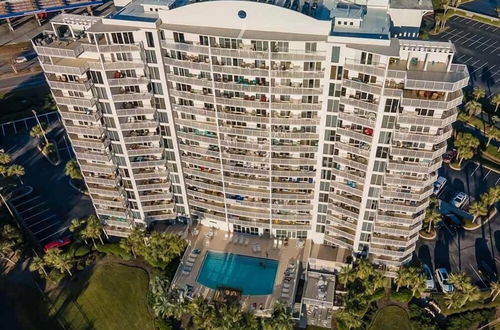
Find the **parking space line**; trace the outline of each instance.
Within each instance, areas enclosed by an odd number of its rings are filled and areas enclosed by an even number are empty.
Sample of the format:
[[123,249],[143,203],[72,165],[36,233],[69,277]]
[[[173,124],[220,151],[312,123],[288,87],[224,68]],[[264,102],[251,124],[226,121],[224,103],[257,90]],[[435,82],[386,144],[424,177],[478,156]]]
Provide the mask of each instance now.
[[[458,39],[452,41],[456,43],[457,41],[462,39],[463,38],[464,38],[470,34],[472,33],[468,33],[464,34],[465,35],[459,37]],[[467,40],[471,39],[469,38],[465,39]]]
[[487,49],[494,46],[497,42],[498,44],[498,41],[496,41],[490,45],[483,50],[483,51],[487,51],[485,50]]
[[487,64],[488,63],[486,63],[482,65],[478,68],[471,72],[472,73],[474,73],[479,70]]
[[38,240],[41,242],[46,240],[51,237],[60,233],[66,230],[67,228],[68,227],[64,227],[54,233],[47,236],[42,239]]
[[50,225],[49,226],[42,229],[32,234],[35,235],[48,229],[54,226],[58,225],[58,223],[54,223]]
[[500,177],[496,182],[495,185],[498,185],[499,180],[500,182]]
[[491,170],[489,170],[485,176],[484,175],[483,180],[486,180],[486,178],[491,172]]
[[473,66],[479,62],[481,61],[479,60],[477,60],[473,63],[467,65]]
[[482,278],[476,270],[470,263],[469,265],[470,267],[474,272],[479,279],[483,284],[486,288],[487,286],[485,282],[484,282]]
[[41,201],[41,202],[25,210],[19,212],[21,215],[26,212],[35,208],[41,205],[45,204],[45,201]]
[[480,38],[474,41],[469,45],[467,46],[470,47],[483,39],[484,39],[484,37],[480,37]]
[[494,76],[498,73],[500,72],[500,69],[496,71],[496,72],[490,75]]
[[30,228],[44,221],[46,221],[50,219],[55,217],[55,215],[52,215],[48,217],[29,225],[28,228]]
[[480,166],[479,163],[477,166],[470,175],[471,176],[475,173]]
[[40,198],[40,196],[35,196],[35,197],[23,202],[19,204],[15,205],[15,204],[14,202],[14,207],[17,208],[20,206],[25,204],[36,199]]
[[25,221],[41,214],[47,211],[51,211],[50,210],[48,207],[47,209],[45,209],[42,211],[38,213],[23,219]]

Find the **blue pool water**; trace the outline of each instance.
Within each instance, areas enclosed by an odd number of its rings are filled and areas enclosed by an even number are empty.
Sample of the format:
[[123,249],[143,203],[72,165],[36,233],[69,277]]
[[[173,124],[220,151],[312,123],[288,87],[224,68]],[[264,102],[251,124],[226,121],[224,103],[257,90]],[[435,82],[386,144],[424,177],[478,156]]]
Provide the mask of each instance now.
[[201,269],[198,275],[197,282],[212,289],[216,289],[219,287],[226,287],[241,290],[243,295],[267,295],[272,293],[278,265],[278,261],[274,260],[227,253],[207,252]]

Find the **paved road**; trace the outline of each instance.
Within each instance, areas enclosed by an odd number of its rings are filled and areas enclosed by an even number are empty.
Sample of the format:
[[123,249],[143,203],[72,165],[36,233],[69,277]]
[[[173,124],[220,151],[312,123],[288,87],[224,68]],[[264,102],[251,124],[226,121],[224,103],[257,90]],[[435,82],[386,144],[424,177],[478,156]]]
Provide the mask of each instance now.
[[43,73],[35,72],[35,73],[3,79],[0,79],[0,91],[6,92],[12,90],[16,88],[32,88],[42,86],[47,86],[46,81]]
[[[32,222],[28,224],[35,226],[34,231],[45,230],[49,225],[51,229],[40,233],[42,240],[48,234],[57,232],[66,227],[71,219],[87,216],[95,212],[89,197],[82,194],[70,187],[67,176],[63,173],[65,164],[72,156],[72,152],[60,122],[55,122],[50,125],[49,139],[56,141],[62,161],[60,165],[54,166],[47,161],[36,148],[35,140],[30,138],[27,129],[15,134],[11,133],[6,136],[0,135],[0,145],[11,154],[14,162],[23,165],[26,171],[26,175],[22,177],[24,184],[34,187],[32,197],[40,196],[40,200],[36,203],[31,200],[32,206],[42,203],[38,208],[46,213],[37,216],[37,221],[44,220],[38,224]],[[50,217],[52,211],[55,217]],[[48,208],[50,212],[45,211]]]
[[[500,92],[500,63],[497,56],[500,52],[500,28],[498,28],[462,17],[455,16],[450,19],[447,24],[448,29],[444,32],[436,36],[430,36],[430,40],[445,41],[451,40],[456,48],[457,52],[454,61],[468,66],[472,84],[482,86],[492,93],[496,93]],[[424,20],[433,25],[433,17],[430,15],[424,17]]]

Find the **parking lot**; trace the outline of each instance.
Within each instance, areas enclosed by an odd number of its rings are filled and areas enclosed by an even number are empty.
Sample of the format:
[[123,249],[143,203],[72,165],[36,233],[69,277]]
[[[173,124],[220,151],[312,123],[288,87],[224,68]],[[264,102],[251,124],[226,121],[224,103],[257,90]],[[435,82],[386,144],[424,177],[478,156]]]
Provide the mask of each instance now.
[[[24,166],[26,174],[22,178],[23,185],[32,187],[33,191],[27,195],[12,199],[12,204],[22,218],[25,225],[42,245],[56,238],[65,231],[72,219],[84,217],[95,212],[89,197],[82,194],[70,186],[64,168],[67,161],[73,157],[65,132],[60,121],[57,120],[57,113],[49,116],[50,122],[48,130],[48,139],[56,142],[62,162],[58,166],[54,166],[36,149],[36,142],[29,135],[30,124],[33,119],[11,123],[0,128],[0,146],[13,157],[13,162]],[[45,121],[43,117],[39,120]]]
[[[464,64],[468,66],[472,84],[482,86],[492,93],[496,93],[500,91],[500,63],[497,56],[500,52],[500,29],[493,26],[458,16],[455,16],[447,21],[447,30],[436,36],[430,36],[430,40],[442,41],[446,41],[450,40],[455,45],[457,52],[453,62]],[[423,18],[428,21],[434,21],[430,15]]]
[[24,226],[30,231],[33,236],[42,246],[57,237],[58,234],[66,230],[61,221],[56,215],[43,198],[38,195],[33,193],[26,194],[27,195],[11,200],[11,205],[16,209],[17,213],[21,218]]
[[[28,131],[37,124],[34,116],[32,117],[24,118],[22,119],[4,123],[0,123],[0,137],[9,136],[26,133]],[[40,122],[44,122],[49,125],[55,123],[59,120],[59,115],[57,111],[47,113],[38,115]]]
[[[433,270],[443,267],[452,272],[462,271],[468,274],[476,284],[482,287],[488,286],[490,273],[497,273],[498,265],[500,261],[500,218],[497,213],[496,217],[480,228],[473,231],[467,231],[462,228],[454,228],[444,225],[439,229],[437,239],[430,241],[421,239],[417,242],[416,257],[421,261],[426,264]],[[479,199],[480,195],[500,182],[500,174],[473,162],[468,162],[461,171],[452,170],[446,165],[439,170],[439,175],[446,178],[447,182],[443,191],[439,194],[438,198],[447,202],[451,201],[457,192],[464,192],[469,195],[471,201]],[[468,206],[463,208],[467,210]]]

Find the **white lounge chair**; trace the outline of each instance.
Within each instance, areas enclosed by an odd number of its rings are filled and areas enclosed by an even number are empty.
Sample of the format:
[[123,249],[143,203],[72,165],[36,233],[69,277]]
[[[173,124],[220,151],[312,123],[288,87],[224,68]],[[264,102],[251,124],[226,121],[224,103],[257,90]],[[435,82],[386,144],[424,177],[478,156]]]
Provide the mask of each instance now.
[[238,244],[243,245],[245,238],[242,236],[240,236],[238,240]]
[[281,297],[284,298],[289,298],[289,295],[286,293],[282,293]]
[[248,246],[249,242],[249,240],[250,239],[246,238],[244,240],[244,245],[247,246]]
[[232,243],[237,244],[238,244],[238,242],[239,236],[235,235],[232,240]]
[[188,261],[185,263],[185,266],[192,267],[194,264],[194,262]]
[[252,249],[253,253],[257,253],[258,251],[257,250],[257,246],[256,245],[252,245]]
[[228,240],[229,236],[229,234],[227,231],[224,235],[224,240]]
[[276,248],[278,247],[278,240],[276,239],[274,239],[274,242],[273,247]]
[[256,244],[256,246],[257,252],[261,252],[261,248],[259,244]]
[[283,288],[289,288],[290,286],[291,285],[287,283],[283,283]]
[[283,245],[283,241],[282,240],[278,240],[278,249],[281,249]]
[[283,288],[282,291],[284,293],[288,293],[289,291],[289,289],[287,288]]

